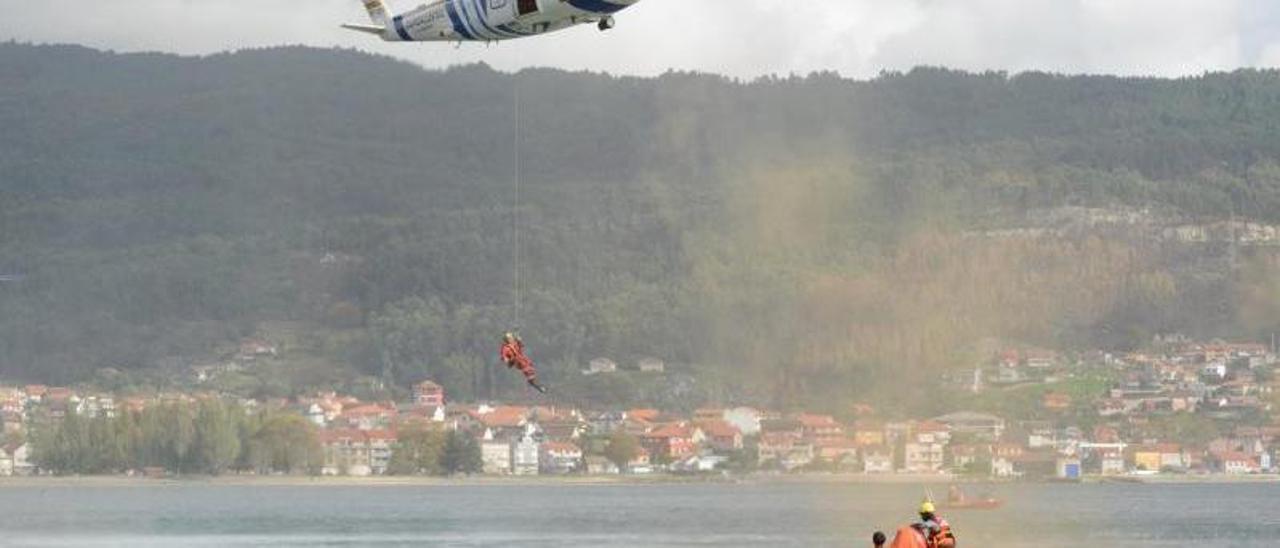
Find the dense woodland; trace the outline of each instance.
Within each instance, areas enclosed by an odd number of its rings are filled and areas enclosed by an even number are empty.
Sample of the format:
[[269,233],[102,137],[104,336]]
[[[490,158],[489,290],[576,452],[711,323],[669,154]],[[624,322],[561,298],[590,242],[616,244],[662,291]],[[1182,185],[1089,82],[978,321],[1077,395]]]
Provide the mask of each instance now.
[[[326,463],[318,427],[299,414],[287,410],[247,412],[238,404],[211,399],[196,403],[172,402],[137,412],[123,412],[111,418],[105,415],[89,418],[70,412],[62,419],[48,422],[48,417],[36,416],[40,425],[32,440],[34,464],[52,474],[112,474],[156,468],[175,474],[200,474],[217,475],[229,472],[265,474],[319,474]],[[449,475],[481,472],[481,450],[475,438],[462,432],[417,426],[401,428],[398,440],[391,445],[387,473],[394,475]],[[330,455],[330,466],[345,466],[338,455]]]
[[[1056,348],[1133,348],[1162,331],[1249,339],[1280,330],[1280,263],[1270,248],[1182,247],[1113,234],[1021,239],[974,238],[975,232],[1020,224],[1036,211],[1067,206],[1137,209],[1188,222],[1235,218],[1280,224],[1280,72],[1242,71],[1180,80],[962,72],[927,67],[859,82],[825,74],[741,82],[711,75],[672,73],[650,79],[543,70],[504,74],[476,65],[438,72],[354,51],[280,48],[194,58],[9,43],[0,46],[0,270],[20,280],[0,283],[0,378],[48,382],[149,383],[223,355],[243,336],[283,337],[270,326],[289,325],[288,363],[230,387],[247,395],[285,395],[318,387],[397,386],[432,377],[462,398],[515,392],[520,383],[494,364],[499,334],[519,326],[547,377],[574,397],[618,401],[662,399],[844,404],[982,360],[983,339]],[[581,378],[576,372],[598,355],[627,364],[652,355],[670,364],[667,380]],[[519,88],[520,193],[514,193],[515,88]]]

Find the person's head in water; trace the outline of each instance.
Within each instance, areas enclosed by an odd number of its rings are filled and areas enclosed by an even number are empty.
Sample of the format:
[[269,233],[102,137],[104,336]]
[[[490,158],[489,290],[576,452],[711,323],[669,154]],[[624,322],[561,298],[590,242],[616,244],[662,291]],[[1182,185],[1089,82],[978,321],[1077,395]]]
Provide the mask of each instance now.
[[515,342],[516,338],[515,334],[511,332],[505,333],[503,338],[505,342],[510,343]]
[[932,501],[926,499],[921,504],[918,511],[922,521],[935,521],[936,509]]
[[875,548],[882,548],[887,541],[886,535],[882,532],[878,531],[873,534],[873,544]]

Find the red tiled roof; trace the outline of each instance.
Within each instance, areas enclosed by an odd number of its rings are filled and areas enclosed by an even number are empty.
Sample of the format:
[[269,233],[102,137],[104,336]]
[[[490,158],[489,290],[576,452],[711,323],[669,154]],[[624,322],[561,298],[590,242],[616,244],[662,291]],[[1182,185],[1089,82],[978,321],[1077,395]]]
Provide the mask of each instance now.
[[1267,353],[1268,348],[1265,344],[1257,343],[1237,343],[1235,344],[1229,344],[1225,346],[1231,350],[1261,354]]
[[705,420],[696,422],[696,426],[702,430],[704,434],[710,437],[731,437],[741,434],[740,430],[732,424],[722,420]]
[[348,440],[362,440],[363,438],[361,431],[354,429],[325,429],[318,432],[317,436],[319,443],[326,444]]
[[1214,456],[1222,462],[1247,462],[1251,464],[1255,464],[1254,458],[1247,454],[1241,452],[1231,451],[1216,453]]
[[918,433],[926,433],[949,432],[950,428],[946,425],[942,423],[934,421],[923,421],[915,426],[915,431]]
[[839,427],[839,423],[830,415],[799,414],[795,418],[803,426],[807,428],[824,428]]
[[884,428],[884,423],[876,420],[858,420],[854,422],[854,429],[861,432],[870,431],[882,431]]
[[398,432],[385,429],[364,431],[356,429],[342,428],[340,429],[325,429],[318,432],[317,439],[323,444],[339,443],[341,442],[364,443],[379,440],[391,442],[395,442],[398,438]]
[[761,445],[772,446],[787,446],[795,444],[799,441],[798,437],[788,432],[767,432],[761,434],[759,442]]
[[383,440],[391,442],[395,442],[398,438],[398,434],[395,430],[382,429],[378,430],[370,430],[364,432],[367,439],[371,441],[376,440]]
[[1171,443],[1162,443],[1158,444],[1153,444],[1143,445],[1135,448],[1134,452],[1150,452],[1166,454],[1176,453],[1180,453],[1182,449],[1180,445]]
[[549,441],[542,444],[540,448],[542,451],[549,452],[575,454],[579,454],[583,451],[576,445],[571,443],[565,442]]
[[703,420],[709,420],[722,418],[725,410],[717,408],[702,408],[694,411],[694,417]]
[[659,426],[649,432],[644,434],[644,437],[653,438],[692,438],[692,433],[686,425],[679,423],[671,423]]
[[1103,425],[1098,425],[1093,432],[1093,440],[1098,443],[1115,443],[1120,441],[1118,432],[1114,429]]
[[523,424],[528,413],[528,409],[523,407],[511,406],[501,406],[496,408],[492,412],[475,416],[481,423],[488,427],[517,427]]
[[843,449],[855,449],[859,447],[855,440],[839,438],[835,439],[819,440],[815,442],[815,446],[820,448]]
[[346,410],[341,414],[346,417],[371,416],[376,416],[380,415],[393,416],[397,414],[397,410],[393,408],[389,408],[376,404],[369,404],[355,407]]
[[626,412],[627,418],[641,421],[652,422],[658,418],[661,414],[657,409],[633,409]]

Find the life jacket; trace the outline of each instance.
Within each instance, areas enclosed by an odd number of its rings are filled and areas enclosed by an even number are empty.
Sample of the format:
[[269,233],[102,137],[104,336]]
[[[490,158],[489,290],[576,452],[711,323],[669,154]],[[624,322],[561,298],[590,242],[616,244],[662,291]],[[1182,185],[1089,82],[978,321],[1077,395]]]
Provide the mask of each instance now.
[[524,346],[521,341],[517,340],[513,342],[504,343],[500,350],[500,356],[504,363],[510,367],[514,367],[518,369],[530,378],[534,378],[534,366],[531,360],[524,353]]
[[512,364],[518,360],[523,354],[523,347],[516,341],[514,342],[504,342],[500,350],[500,356],[504,363]]
[[928,548],[954,548],[957,544],[948,522],[944,519],[939,518],[937,522],[937,529],[928,533],[929,537],[927,543]]
[[948,522],[939,518],[934,524],[937,528],[931,528],[923,522],[901,527],[896,534],[890,548],[955,548],[956,541]]
[[888,548],[929,548],[928,541],[923,533],[912,526],[908,525],[899,528]]

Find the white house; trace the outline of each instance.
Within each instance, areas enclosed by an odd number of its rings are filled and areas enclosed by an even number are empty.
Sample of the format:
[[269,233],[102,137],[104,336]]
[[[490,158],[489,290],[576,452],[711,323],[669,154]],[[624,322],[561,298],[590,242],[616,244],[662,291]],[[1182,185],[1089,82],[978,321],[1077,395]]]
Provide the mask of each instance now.
[[511,440],[510,449],[511,474],[516,475],[539,475],[539,445],[529,434]]
[[606,458],[598,455],[591,455],[584,458],[587,474],[594,475],[611,475],[618,474],[619,470],[617,466]]
[[1110,449],[1101,451],[1098,453],[1099,473],[1103,475],[1119,475],[1124,473],[1127,468],[1124,455],[1123,450]]
[[944,445],[940,443],[906,443],[905,448],[904,470],[911,473],[928,473],[937,472],[942,469],[944,461]]
[[646,358],[639,360],[638,365],[639,371],[647,373],[662,373],[665,369],[665,364],[662,360],[655,358]]
[[590,375],[605,373],[611,373],[617,371],[617,363],[610,359],[606,358],[597,358],[590,361],[588,365],[588,369],[583,373]]
[[564,442],[544,442],[540,447],[539,463],[541,472],[552,474],[569,474],[582,469],[583,451],[576,444]]
[[728,462],[728,457],[713,455],[694,455],[672,464],[670,469],[675,472],[692,473],[698,473],[713,472],[719,467]]
[[869,474],[885,474],[892,473],[894,465],[892,452],[886,448],[868,448],[863,450],[863,472]]
[[983,439],[994,440],[1000,439],[1005,429],[1005,421],[993,415],[982,413],[961,411],[938,417],[931,420],[947,425],[953,434],[974,434]]
[[94,395],[85,397],[76,403],[75,412],[79,415],[94,418],[101,416],[108,418],[114,418],[116,415],[115,403],[113,397],[104,395],[100,396]]
[[1220,361],[1216,361],[1207,364],[1202,367],[1200,371],[1202,376],[1215,380],[1222,380],[1226,378],[1227,374],[1227,366],[1225,362]]
[[748,436],[758,434],[761,428],[761,414],[758,410],[748,407],[738,407],[724,410],[723,419],[737,428],[744,436]]
[[1018,473],[1011,458],[1000,456],[994,456],[991,465],[991,470],[992,476],[1000,478],[1009,478],[1018,476]]
[[307,418],[314,424],[323,428],[326,425],[327,421],[325,410],[321,407],[319,403],[312,403],[307,407],[306,414]]
[[34,464],[30,462],[30,445],[25,443],[12,443],[0,448],[0,476],[28,476],[34,474],[35,470]]
[[511,467],[512,447],[510,442],[504,441],[485,440],[480,442],[483,467],[483,473],[495,475],[506,475],[511,473]]
[[1230,474],[1248,474],[1260,472],[1260,468],[1255,460],[1244,453],[1236,452],[1227,452],[1217,456],[1223,473]]

